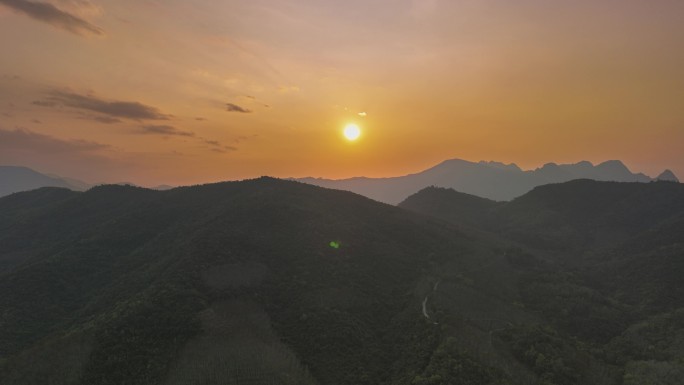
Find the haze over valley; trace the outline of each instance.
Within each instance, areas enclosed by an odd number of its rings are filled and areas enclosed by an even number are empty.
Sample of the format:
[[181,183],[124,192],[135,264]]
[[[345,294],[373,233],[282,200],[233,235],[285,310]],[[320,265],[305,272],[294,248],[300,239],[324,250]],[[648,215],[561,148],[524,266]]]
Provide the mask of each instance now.
[[678,179],[684,175],[684,2],[667,0],[592,1],[308,0],[0,0],[0,385],[682,385],[684,375],[684,186]]

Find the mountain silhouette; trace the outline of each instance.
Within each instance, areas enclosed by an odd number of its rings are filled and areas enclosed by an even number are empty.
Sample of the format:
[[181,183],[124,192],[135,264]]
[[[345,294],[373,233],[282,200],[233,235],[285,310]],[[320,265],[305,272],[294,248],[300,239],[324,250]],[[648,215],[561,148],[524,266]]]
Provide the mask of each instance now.
[[680,376],[684,342],[683,244],[684,194],[679,183],[621,183],[584,180],[541,186],[510,202],[498,202],[442,188],[426,188],[396,208],[353,193],[264,177],[253,180],[177,188],[159,191],[124,185],[101,185],[84,192],[49,187],[0,197],[0,381],[3,385],[62,384],[296,384],[381,384],[430,385],[457,381],[479,385],[508,384],[626,384],[625,378],[643,383],[675,383]]
[[678,184],[679,180],[671,170],[667,169],[660,174],[660,175],[655,178],[655,180],[660,181],[677,182]]
[[30,190],[42,187],[61,187],[81,191],[87,189],[89,186],[81,181],[42,174],[26,167],[10,166],[0,166],[0,197],[17,192]]
[[502,163],[481,161],[476,163],[458,159],[452,159],[419,173],[399,177],[383,178],[366,178],[362,177],[339,180],[332,180],[316,178],[302,178],[297,180],[319,186],[351,191],[385,203],[397,204],[409,196],[428,186],[451,188],[461,192],[498,201],[507,201],[524,194],[537,186],[568,181],[576,179],[590,179],[600,181],[633,182],[649,182],[655,180],[643,174],[631,172],[621,161],[611,160],[595,165],[587,161],[571,164],[562,164],[548,163],[534,170],[524,171],[514,164],[507,165]]

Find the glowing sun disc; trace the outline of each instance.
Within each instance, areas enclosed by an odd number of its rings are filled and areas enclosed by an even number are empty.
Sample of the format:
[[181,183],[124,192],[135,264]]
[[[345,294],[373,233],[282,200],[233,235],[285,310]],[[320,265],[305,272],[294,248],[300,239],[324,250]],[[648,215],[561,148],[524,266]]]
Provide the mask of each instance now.
[[355,124],[348,124],[344,129],[343,133],[344,133],[345,138],[350,141],[352,141],[356,140],[360,137],[361,133],[361,131],[359,127]]

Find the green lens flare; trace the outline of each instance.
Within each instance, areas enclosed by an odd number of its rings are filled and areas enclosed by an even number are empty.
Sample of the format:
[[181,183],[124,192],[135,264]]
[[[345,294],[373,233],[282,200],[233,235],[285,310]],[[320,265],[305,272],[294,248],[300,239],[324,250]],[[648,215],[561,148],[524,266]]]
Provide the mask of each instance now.
[[339,249],[340,245],[340,243],[338,242],[332,241],[329,243],[330,247],[337,249]]

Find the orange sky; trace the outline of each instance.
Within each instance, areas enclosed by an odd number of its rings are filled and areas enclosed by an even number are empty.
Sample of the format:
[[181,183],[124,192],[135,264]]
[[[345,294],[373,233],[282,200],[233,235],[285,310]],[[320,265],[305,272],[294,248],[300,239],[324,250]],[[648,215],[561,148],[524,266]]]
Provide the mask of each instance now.
[[[552,161],[560,163],[621,159],[633,170],[654,176],[667,167],[684,178],[684,3],[677,0],[628,1],[457,0],[291,0],[166,0],[162,1],[132,0],[0,0],[0,164],[25,165],[41,171],[97,182],[127,181],[144,185],[197,183],[269,175],[284,177],[316,176],[334,178],[357,176],[393,176],[419,171],[449,158],[514,162],[527,169]],[[343,139],[340,130],[350,121],[364,129],[362,139],[351,144]]]

